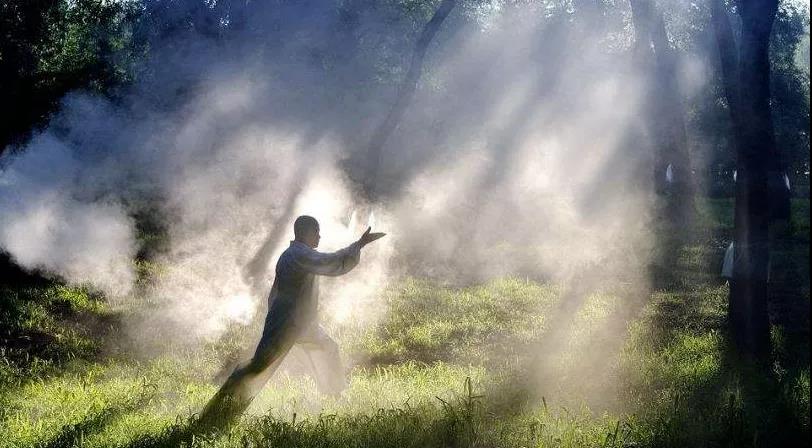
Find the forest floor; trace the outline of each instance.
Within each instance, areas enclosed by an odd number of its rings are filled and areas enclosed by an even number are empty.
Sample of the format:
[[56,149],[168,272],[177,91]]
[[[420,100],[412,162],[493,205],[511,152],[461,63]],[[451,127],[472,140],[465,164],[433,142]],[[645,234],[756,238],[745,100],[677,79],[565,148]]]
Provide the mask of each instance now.
[[212,382],[225,356],[246,339],[238,331],[224,341],[198,350],[179,350],[149,357],[135,356],[125,344],[115,344],[127,312],[113,311],[98,294],[41,279],[0,286],[0,447],[151,447],[155,446],[396,447],[459,447],[807,446],[809,442],[809,199],[794,199],[792,231],[774,245],[771,280],[778,295],[772,298],[773,359],[766,368],[736,357],[726,326],[728,286],[719,276],[723,254],[732,233],[732,201],[721,199],[699,202],[695,228],[666,265],[652,271],[652,284],[642,289],[621,282],[587,290],[521,278],[499,278],[477,285],[451,286],[425,279],[404,278],[389,286],[383,296],[388,312],[374,327],[339,335],[342,353],[354,363],[347,392],[340,398],[321,398],[309,376],[277,374],[237,425],[220,434],[197,434],[190,429],[191,419],[218,387]]

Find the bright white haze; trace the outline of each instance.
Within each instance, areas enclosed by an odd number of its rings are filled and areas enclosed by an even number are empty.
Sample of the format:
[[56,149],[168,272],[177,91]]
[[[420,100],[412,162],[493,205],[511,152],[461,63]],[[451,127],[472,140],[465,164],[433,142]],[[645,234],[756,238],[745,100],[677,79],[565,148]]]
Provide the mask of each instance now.
[[[384,8],[361,15],[358,32],[372,36],[359,48],[348,49],[330,34],[335,28],[336,14],[291,11],[280,32],[295,37],[283,42],[246,33],[219,45],[197,36],[157,43],[142,78],[114,101],[81,91],[67,95],[57,116],[20,151],[4,156],[0,176],[0,246],[22,266],[58,276],[73,284],[90,284],[107,294],[112,303],[149,303],[149,327],[134,325],[134,335],[156,326],[177,330],[178,339],[191,343],[216,339],[233,323],[248,324],[270,289],[275,259],[292,238],[292,220],[299,214],[311,214],[321,222],[322,250],[338,249],[357,238],[370,219],[353,178],[359,171],[356,163],[371,133],[395,99],[397,82],[380,78],[376,64],[389,47],[405,68],[417,28],[388,31]],[[363,251],[361,265],[348,276],[322,283],[322,314],[336,324],[370,322],[384,311],[377,297],[384,286],[401,275],[430,276],[445,282],[464,283],[510,274],[563,282],[583,267],[614,263],[627,270],[639,269],[649,252],[650,175],[644,169],[649,154],[638,144],[641,81],[628,53],[631,39],[626,17],[605,29],[546,17],[545,9],[525,7],[515,14],[502,7],[484,8],[479,18],[457,7],[431,46],[416,96],[400,125],[385,146],[381,179],[384,200],[374,205],[374,229],[390,235]],[[168,236],[164,245],[148,255],[160,268],[150,284],[137,284],[134,258],[148,243],[135,226],[146,209]],[[245,276],[245,268],[270,234],[278,235],[259,293]],[[314,48],[333,56],[330,67],[307,58]],[[707,68],[697,61],[690,72],[698,84]],[[272,16],[270,11],[252,18],[258,24]]]

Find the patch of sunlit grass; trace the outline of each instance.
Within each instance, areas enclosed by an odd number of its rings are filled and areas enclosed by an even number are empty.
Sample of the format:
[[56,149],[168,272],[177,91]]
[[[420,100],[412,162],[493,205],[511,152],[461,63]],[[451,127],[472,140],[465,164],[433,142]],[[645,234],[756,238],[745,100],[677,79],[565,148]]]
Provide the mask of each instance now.
[[455,391],[459,389],[464,379],[469,378],[476,387],[495,381],[493,374],[480,367],[466,367],[440,362],[429,364],[408,362],[402,364],[369,368],[357,368],[353,370],[347,390],[337,399],[320,396],[312,379],[308,377],[293,377],[281,375],[271,381],[270,385],[264,389],[252,405],[252,412],[268,413],[278,418],[290,418],[294,413],[301,416],[338,413],[363,412],[372,409],[396,409],[411,406],[431,404],[439,404],[438,397],[449,400]]
[[450,360],[481,363],[493,355],[497,346],[507,349],[536,339],[545,329],[544,313],[559,299],[559,288],[515,278],[504,278],[473,287],[458,289],[439,286],[423,280],[409,279],[387,291],[386,296],[388,313],[381,324],[372,332],[364,331],[349,340],[349,350],[355,357],[365,359],[374,364],[417,360],[427,362]]

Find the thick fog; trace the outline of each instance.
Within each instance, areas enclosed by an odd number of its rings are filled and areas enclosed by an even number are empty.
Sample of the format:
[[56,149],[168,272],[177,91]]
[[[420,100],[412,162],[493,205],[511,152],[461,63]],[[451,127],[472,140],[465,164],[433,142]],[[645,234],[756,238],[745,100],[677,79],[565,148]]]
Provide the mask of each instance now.
[[[398,128],[384,145],[379,185],[382,195],[370,203],[360,188],[362,158],[371,134],[392,106],[417,33],[431,14],[396,20],[395,8],[380,5],[355,16],[351,27],[331,2],[308,2],[253,12],[242,29],[218,40],[191,32],[154,36],[150,54],[135,82],[111,99],[80,91],[69,94],[50,123],[23,148],[0,158],[0,245],[21,266],[102,290],[113,304],[141,307],[146,315],[131,325],[132,335],[171,331],[178,342],[193,343],[215,340],[232,324],[248,324],[263,304],[273,279],[273,262],[292,238],[292,220],[299,214],[310,214],[321,222],[322,250],[338,249],[354,241],[368,225],[389,235],[363,251],[361,265],[346,277],[322,283],[322,314],[334,325],[365,325],[385,313],[379,292],[403,275],[429,276],[440,282],[463,284],[511,274],[564,283],[582,271],[616,272],[641,270],[651,252],[652,174],[639,113],[646,82],[632,55],[633,32],[627,7],[619,6],[613,17],[526,5],[509,7],[497,1],[477,8],[464,3],[453,10],[429,49],[418,90]],[[134,263],[138,253],[152,264]],[[701,83],[702,66],[691,72]]]

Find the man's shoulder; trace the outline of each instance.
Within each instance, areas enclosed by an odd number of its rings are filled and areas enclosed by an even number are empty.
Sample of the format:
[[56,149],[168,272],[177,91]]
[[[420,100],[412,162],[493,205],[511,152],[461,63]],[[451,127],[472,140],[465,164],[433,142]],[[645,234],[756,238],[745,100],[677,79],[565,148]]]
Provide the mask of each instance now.
[[309,246],[305,244],[293,241],[286,251],[293,254],[308,253],[315,252],[315,250]]
[[285,260],[289,260],[291,258],[295,256],[295,251],[293,247],[294,246],[291,246],[287,248],[279,255],[278,259],[281,263]]
[[282,254],[280,257],[280,260],[284,258],[290,260],[303,257],[311,256],[318,253],[316,250],[304,244],[292,243]]

